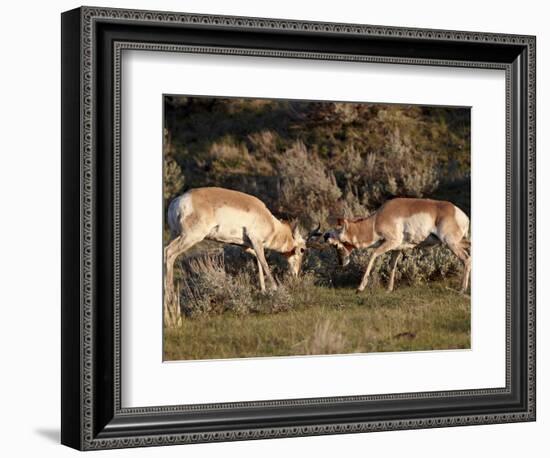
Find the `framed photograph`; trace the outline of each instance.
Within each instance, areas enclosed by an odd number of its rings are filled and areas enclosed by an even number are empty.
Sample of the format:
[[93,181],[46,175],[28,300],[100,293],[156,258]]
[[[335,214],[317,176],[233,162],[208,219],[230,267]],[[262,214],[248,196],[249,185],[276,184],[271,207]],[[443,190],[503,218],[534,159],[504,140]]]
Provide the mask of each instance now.
[[530,421],[535,418],[535,37],[514,35],[83,7],[62,13],[62,444],[83,450]]

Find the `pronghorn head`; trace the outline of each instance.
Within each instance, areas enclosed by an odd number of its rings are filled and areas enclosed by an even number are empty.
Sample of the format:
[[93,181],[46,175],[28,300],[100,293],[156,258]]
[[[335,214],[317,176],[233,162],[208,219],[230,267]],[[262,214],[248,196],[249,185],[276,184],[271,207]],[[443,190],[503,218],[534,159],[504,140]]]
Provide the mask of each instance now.
[[334,247],[338,255],[339,261],[342,266],[349,264],[351,251],[356,247],[345,241],[345,230],[348,224],[348,221],[344,219],[338,219],[338,224],[339,228],[324,232],[320,230],[320,224],[308,234],[307,241],[306,243],[309,248],[314,248],[319,250],[323,250],[330,246]]
[[293,223],[291,226],[292,231],[293,247],[291,251],[287,253],[287,258],[290,269],[292,275],[296,277],[298,276],[300,272],[305,251],[306,251],[306,240],[302,236],[299,228],[297,223]]
[[325,232],[324,237],[325,242],[334,247],[337,253],[340,265],[344,267],[348,265],[350,261],[351,252],[356,247],[352,244],[347,242],[347,236],[346,231],[348,227],[348,220],[344,218],[338,218],[338,224],[339,228]]

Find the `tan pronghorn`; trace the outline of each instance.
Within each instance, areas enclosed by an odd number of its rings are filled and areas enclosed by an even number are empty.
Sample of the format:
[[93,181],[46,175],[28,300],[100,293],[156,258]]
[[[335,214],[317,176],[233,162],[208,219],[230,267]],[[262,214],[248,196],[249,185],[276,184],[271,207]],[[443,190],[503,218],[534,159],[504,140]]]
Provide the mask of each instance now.
[[426,199],[396,198],[387,202],[370,216],[364,218],[339,220],[340,229],[324,233],[325,241],[336,247],[341,265],[348,265],[350,255],[353,249],[375,247],[357,291],[363,291],[367,285],[369,275],[376,257],[392,250],[391,269],[388,290],[393,291],[396,267],[403,250],[418,247],[430,246],[440,243],[445,245],[462,261],[464,268],[461,291],[466,292],[471,267],[470,242],[466,239],[469,228],[469,219],[464,212],[450,202]]
[[260,289],[265,292],[264,271],[275,290],[277,286],[265,258],[264,249],[274,250],[284,254],[288,261],[291,271],[296,277],[299,273],[306,245],[297,227],[292,227],[289,223],[281,221],[274,217],[262,201],[255,197],[238,191],[214,187],[191,189],[170,202],[167,216],[168,224],[174,238],[165,249],[165,296],[169,302],[173,297],[173,266],[177,257],[204,239],[217,241],[223,243],[243,246],[244,250],[256,257],[259,276]]

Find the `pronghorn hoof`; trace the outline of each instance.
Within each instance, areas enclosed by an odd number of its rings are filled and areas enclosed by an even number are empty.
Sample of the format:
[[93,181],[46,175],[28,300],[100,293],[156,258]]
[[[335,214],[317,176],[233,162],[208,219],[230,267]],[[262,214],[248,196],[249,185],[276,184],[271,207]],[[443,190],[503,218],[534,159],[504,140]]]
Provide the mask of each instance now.
[[355,293],[358,294],[362,293],[364,291],[361,289],[356,289]]

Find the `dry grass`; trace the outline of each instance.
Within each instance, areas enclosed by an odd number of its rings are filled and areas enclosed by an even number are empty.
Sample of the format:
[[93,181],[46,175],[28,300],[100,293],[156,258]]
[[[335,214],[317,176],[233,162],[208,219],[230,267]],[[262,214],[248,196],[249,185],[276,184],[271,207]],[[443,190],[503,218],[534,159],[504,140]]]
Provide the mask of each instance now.
[[304,353],[309,355],[330,354],[335,354],[342,353],[346,346],[344,337],[340,332],[336,331],[333,323],[328,318],[326,320],[316,323],[313,333],[304,346]]
[[391,295],[381,288],[372,288],[357,296],[352,288],[334,288],[311,285],[301,288],[301,294],[294,296],[293,307],[279,313],[266,313],[256,312],[242,315],[231,312],[187,318],[177,327],[165,329],[164,340],[164,359],[171,360],[206,359],[323,354],[452,349],[470,348],[470,298],[456,292],[457,280],[436,282],[418,286],[398,286]]

